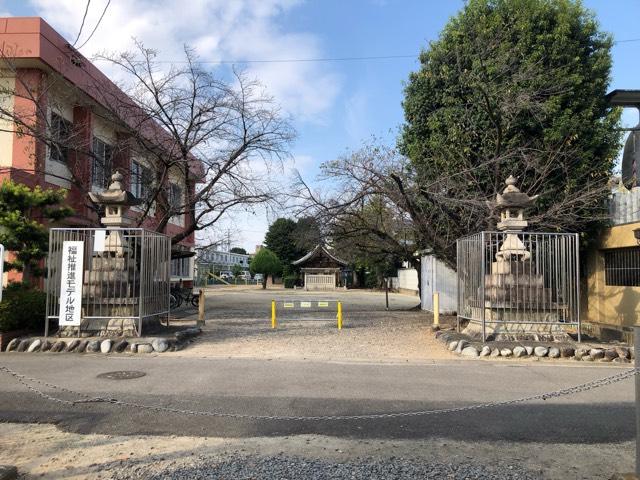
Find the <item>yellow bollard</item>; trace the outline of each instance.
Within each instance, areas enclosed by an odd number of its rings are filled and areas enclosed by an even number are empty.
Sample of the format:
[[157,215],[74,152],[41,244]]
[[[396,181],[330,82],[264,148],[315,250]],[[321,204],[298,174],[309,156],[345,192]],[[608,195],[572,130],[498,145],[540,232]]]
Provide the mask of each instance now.
[[434,291],[433,296],[433,313],[434,319],[433,324],[435,325],[439,325],[439,293]]
[[337,326],[340,331],[342,328],[342,304],[343,303],[339,302],[337,304]]
[[277,325],[276,314],[276,304],[275,300],[272,300],[271,311],[271,323],[272,329],[275,329]]

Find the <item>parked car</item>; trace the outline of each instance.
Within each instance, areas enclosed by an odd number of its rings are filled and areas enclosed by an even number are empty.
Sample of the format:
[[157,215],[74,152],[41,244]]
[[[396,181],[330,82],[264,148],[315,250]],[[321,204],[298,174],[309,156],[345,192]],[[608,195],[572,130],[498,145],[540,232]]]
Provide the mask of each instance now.
[[249,271],[243,271],[243,272],[239,274],[237,278],[244,281],[250,281],[251,279],[251,275]]
[[228,281],[233,280],[234,276],[232,272],[230,271],[221,271],[219,275],[220,278],[226,281]]
[[254,277],[255,282],[257,283],[261,283],[263,280],[264,279],[263,274],[259,273],[256,273]]

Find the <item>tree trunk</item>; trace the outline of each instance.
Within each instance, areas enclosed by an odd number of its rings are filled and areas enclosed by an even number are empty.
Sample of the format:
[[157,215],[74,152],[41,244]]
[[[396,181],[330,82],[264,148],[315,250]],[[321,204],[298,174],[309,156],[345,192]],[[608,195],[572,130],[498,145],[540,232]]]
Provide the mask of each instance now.
[[267,275],[265,274],[262,281],[262,289],[266,289],[267,283]]

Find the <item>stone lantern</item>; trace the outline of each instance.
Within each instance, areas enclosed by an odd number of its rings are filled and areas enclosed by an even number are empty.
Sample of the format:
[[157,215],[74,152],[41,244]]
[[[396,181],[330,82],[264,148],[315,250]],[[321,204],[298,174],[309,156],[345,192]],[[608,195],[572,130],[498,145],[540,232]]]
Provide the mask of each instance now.
[[129,225],[133,222],[126,215],[130,207],[140,204],[140,200],[128,191],[124,190],[122,185],[123,175],[117,171],[111,176],[111,182],[107,190],[99,193],[90,192],[89,196],[92,201],[97,204],[104,207],[105,211],[105,215],[101,218],[101,223],[106,227],[111,228],[105,242],[105,252],[113,253],[117,257],[123,257],[127,249],[121,233],[118,229]]
[[500,217],[500,221],[497,225],[497,230],[506,232],[507,235],[499,251],[496,255],[497,261],[508,261],[514,258],[520,261],[525,261],[530,258],[530,254],[518,236],[517,233],[525,230],[528,225],[525,215],[525,210],[533,205],[537,199],[538,195],[530,197],[526,194],[521,192],[516,186],[516,178],[511,175],[505,181],[506,187],[501,194],[496,194],[496,202],[490,205],[493,209]]

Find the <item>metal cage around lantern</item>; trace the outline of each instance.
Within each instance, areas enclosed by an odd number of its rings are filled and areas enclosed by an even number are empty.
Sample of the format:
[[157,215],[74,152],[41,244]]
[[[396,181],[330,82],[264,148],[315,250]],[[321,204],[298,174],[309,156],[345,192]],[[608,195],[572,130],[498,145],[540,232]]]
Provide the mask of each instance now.
[[139,228],[52,228],[50,234],[46,286],[46,334],[48,334],[50,320],[59,320],[69,307],[60,303],[65,289],[63,274],[68,269],[63,264],[63,248],[66,242],[81,242],[82,262],[76,267],[78,279],[81,322],[77,328],[79,334],[91,330],[104,330],[109,321],[126,319],[134,322],[137,335],[141,335],[143,324],[149,318],[169,318],[169,304],[171,240],[169,236]]
[[[482,330],[482,340],[487,341],[487,328],[507,324],[525,326],[531,329],[553,326],[575,327],[580,341],[579,256],[579,240],[577,234],[569,233],[491,232],[484,231],[457,240],[457,255],[458,317],[480,326]],[[525,256],[504,259],[505,252],[509,252],[509,242],[517,241]]]

